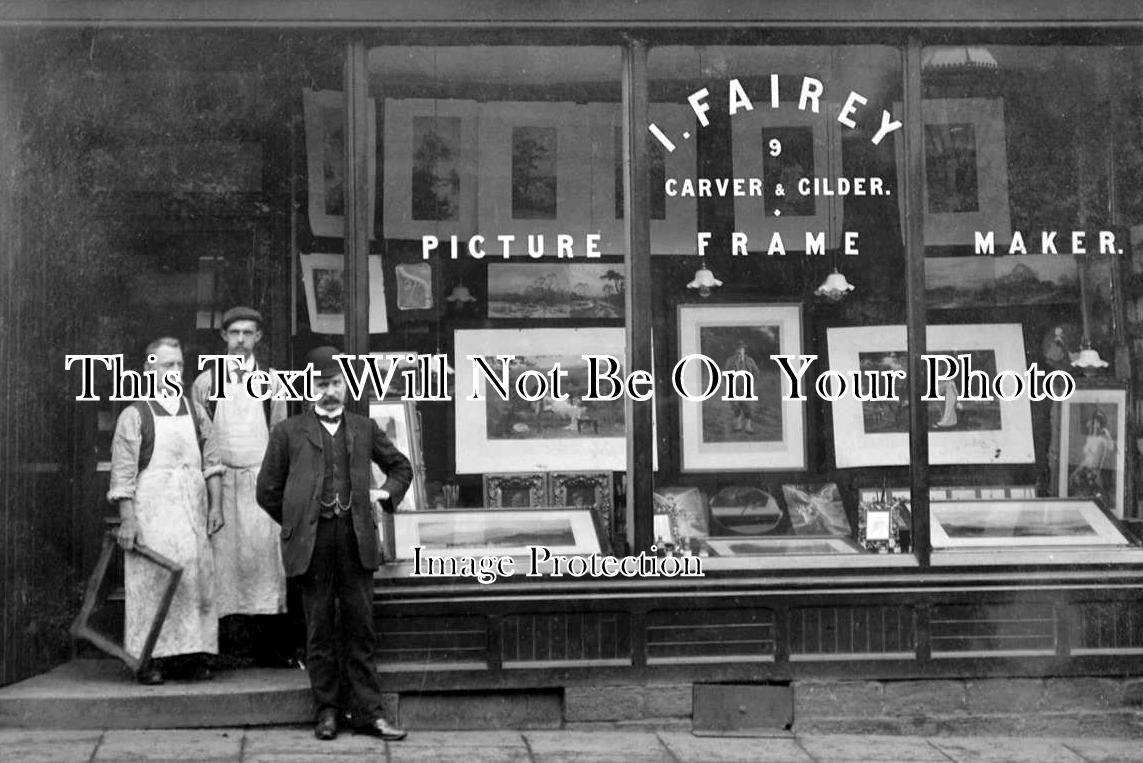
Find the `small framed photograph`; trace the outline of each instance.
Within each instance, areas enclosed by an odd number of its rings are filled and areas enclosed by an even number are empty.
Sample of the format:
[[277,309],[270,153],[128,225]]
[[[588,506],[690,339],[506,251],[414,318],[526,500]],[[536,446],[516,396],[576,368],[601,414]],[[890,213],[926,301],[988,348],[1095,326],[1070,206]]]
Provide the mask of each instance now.
[[[787,399],[789,383],[769,356],[776,354],[797,354],[802,352],[801,306],[797,304],[730,304],[708,305],[683,304],[678,306],[679,357],[702,354],[715,362],[724,376],[731,373],[751,381],[756,400],[728,401],[731,391],[725,378],[714,396],[700,403],[680,399],[681,470],[685,472],[724,471],[799,470],[805,468],[805,403]],[[683,368],[682,381],[687,390],[699,392],[712,383],[709,369],[693,360]],[[736,383],[736,396],[744,397],[745,388]]]
[[[311,331],[320,334],[344,334],[345,316],[344,256],[339,254],[299,254]],[[380,255],[370,255],[368,259],[370,307],[369,324],[369,333],[388,333],[387,313],[385,305],[384,280]]]
[[547,475],[541,472],[531,473],[487,474],[483,476],[484,507],[493,509],[510,508],[518,509],[527,508],[540,508],[552,505],[549,500]]
[[136,654],[129,653],[123,643],[94,627],[93,618],[97,611],[107,600],[110,590],[108,574],[118,546],[114,533],[109,531],[104,537],[102,550],[92,575],[89,579],[80,612],[70,627],[70,632],[74,637],[85,639],[106,653],[121,660],[134,672],[144,671],[150,663],[152,652],[157,641],[182,575],[182,567],[166,557],[144,546],[137,545],[128,553],[155,567],[163,584],[151,592],[157,597],[154,615],[140,652]]
[[609,531],[613,526],[613,476],[611,472],[556,472],[549,473],[549,502],[552,507],[591,508],[599,517],[602,527]]
[[1087,498],[1119,519],[1125,517],[1128,438],[1126,428],[1127,390],[1123,388],[1079,388],[1069,398],[1059,404],[1058,490],[1061,498]]
[[385,99],[384,104],[384,227],[386,239],[420,239],[424,234],[467,237],[476,232],[477,186],[477,102],[457,99]]
[[[344,93],[337,91],[318,91],[303,89],[303,99],[308,185],[308,213],[311,230],[314,236],[344,238],[345,192],[345,147],[344,128],[346,103]],[[369,134],[366,141],[369,151],[367,162],[368,174],[370,222],[370,237],[373,238],[373,216],[376,203],[375,136],[376,114],[375,100],[367,99]]]
[[397,287],[397,308],[402,311],[413,310],[428,310],[434,308],[432,269],[430,263],[403,263],[396,265],[394,270]]
[[881,501],[859,502],[858,511],[858,541],[866,550],[883,553],[895,553],[901,551],[899,522],[901,513],[894,501]]
[[396,557],[400,560],[414,559],[414,548],[420,547],[422,558],[499,555],[528,557],[532,546],[545,546],[553,555],[598,554],[601,548],[592,513],[588,510],[558,509],[493,511],[479,510],[440,511],[413,513],[398,513],[394,515]]
[[[924,99],[921,104],[926,176],[924,186],[924,242],[926,246],[974,244],[974,231],[993,231],[996,244],[1007,244],[1011,239],[1011,221],[1009,201],[1004,108],[1003,99],[964,98],[960,99]],[[898,188],[903,188],[904,157],[903,140],[897,139]],[[900,104],[896,104],[894,113],[900,113]]]
[[[422,451],[420,420],[415,401],[407,400],[370,401],[369,416],[400,452],[408,458],[412,466],[414,479],[400,505],[393,507],[398,511],[419,511],[427,508],[425,488],[425,467]],[[385,474],[376,464],[372,464],[372,489],[379,489],[385,482]]]

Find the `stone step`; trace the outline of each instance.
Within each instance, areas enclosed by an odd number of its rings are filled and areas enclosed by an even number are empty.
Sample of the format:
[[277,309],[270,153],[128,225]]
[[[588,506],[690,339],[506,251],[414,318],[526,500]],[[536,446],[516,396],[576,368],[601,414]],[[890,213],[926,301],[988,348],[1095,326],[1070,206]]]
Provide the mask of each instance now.
[[308,723],[313,715],[308,675],[303,671],[294,669],[243,669],[220,672],[213,680],[198,682],[168,682],[159,686],[139,686],[119,661],[104,659],[76,659],[38,676],[0,689],[0,728],[191,728]]

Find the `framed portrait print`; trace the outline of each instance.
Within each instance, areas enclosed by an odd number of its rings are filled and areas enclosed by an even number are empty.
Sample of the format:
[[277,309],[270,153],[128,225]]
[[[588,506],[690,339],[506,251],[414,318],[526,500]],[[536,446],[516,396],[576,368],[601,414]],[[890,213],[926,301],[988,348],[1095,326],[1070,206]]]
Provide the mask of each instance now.
[[[311,332],[323,334],[343,334],[345,325],[344,270],[344,256],[340,254],[299,254]],[[383,273],[380,255],[369,255],[369,333],[385,333],[389,330],[385,302]]]
[[129,653],[119,640],[97,628],[93,621],[97,611],[106,601],[110,592],[108,573],[118,545],[113,531],[104,535],[102,550],[92,575],[89,579],[80,612],[70,627],[70,632],[74,637],[85,639],[106,653],[121,660],[134,672],[146,670],[182,575],[182,567],[166,557],[144,546],[138,545],[126,553],[134,555],[161,571],[163,582],[162,589],[155,592],[159,597],[147,635],[144,640],[142,650],[137,654]]
[[[995,400],[982,402],[960,399],[963,381],[946,385],[942,399],[928,403],[929,459],[931,464],[1031,463],[1035,459],[1029,398],[1025,394],[1012,401]],[[837,467],[904,465],[909,462],[908,429],[909,402],[905,380],[898,380],[894,390],[899,400],[879,402],[862,401],[849,392],[831,404]],[[1002,371],[1025,372],[1026,365],[1021,324],[930,325],[927,329],[927,354],[969,355],[972,368],[993,376]],[[906,327],[898,325],[831,328],[827,330],[829,368],[850,380],[856,372],[906,371],[907,361]]]
[[[583,401],[587,390],[588,364],[583,355],[609,355],[623,362],[625,342],[623,328],[594,328],[586,329],[501,329],[457,330],[454,336],[456,393],[454,397],[456,436],[456,473],[496,473],[509,471],[594,470],[624,470],[626,460],[624,400],[621,396],[613,401]],[[548,375],[557,365],[562,375],[561,390],[568,399],[554,401],[549,393],[534,402],[523,399],[516,388],[522,376],[530,397],[536,393],[537,377]],[[502,399],[473,358],[485,358],[497,382],[506,384],[509,399]],[[502,365],[497,356],[513,356],[509,363]]]
[[840,196],[802,195],[796,188],[801,178],[834,177],[840,174],[840,136],[836,104],[824,104],[822,114],[799,110],[795,103],[784,103],[776,110],[760,107],[748,112],[735,114],[732,120],[732,155],[734,178],[761,178],[762,194],[734,196],[735,230],[747,234],[751,250],[767,250],[774,233],[780,234],[785,250],[805,251],[807,233],[824,233],[827,248],[837,248],[841,239],[842,202]]
[[495,101],[480,105],[479,166],[480,187],[477,210],[481,234],[491,243],[500,235],[514,235],[521,239],[517,247],[523,250],[523,238],[543,234],[553,249],[556,235],[582,229],[590,216],[590,148],[586,107],[573,103]]
[[[400,452],[408,458],[412,466],[414,479],[400,505],[393,508],[399,511],[420,511],[427,507],[425,488],[425,467],[422,451],[420,421],[415,401],[407,400],[370,401],[369,416]],[[376,464],[371,464],[373,486],[374,490],[384,485],[385,475]]]
[[413,560],[415,547],[421,547],[423,557],[529,556],[529,546],[545,546],[555,555],[598,554],[601,549],[591,512],[587,510],[555,509],[493,511],[475,510],[439,511],[415,513],[396,513],[394,517],[396,559]]
[[[307,162],[308,213],[311,230],[314,236],[340,238],[344,237],[345,191],[345,148],[344,141],[345,95],[338,91],[318,91],[303,89],[303,105]],[[373,217],[376,204],[375,133],[376,115],[375,100],[367,99],[369,134],[366,141],[369,153],[367,163],[370,194],[370,237],[373,237]]]
[[[667,178],[694,179],[697,175],[696,124],[693,110],[685,105],[670,103],[653,103],[649,105],[649,119],[671,135],[691,134],[691,140],[678,140],[674,151],[670,152],[651,134],[647,132],[652,254],[694,254],[696,250],[697,200],[694,196],[667,195],[665,185]],[[588,105],[590,124],[591,148],[591,230],[601,235],[599,249],[604,254],[625,254],[627,247],[624,231],[623,137],[620,119],[621,110],[619,103],[596,103]]]
[[550,505],[547,476],[544,472],[532,473],[486,474],[483,478],[484,507],[493,509],[510,508],[541,508]]
[[[770,354],[799,354],[802,350],[801,305],[793,304],[680,305],[678,309],[680,359],[693,355],[704,355],[715,362],[724,374],[735,370],[752,378],[757,400],[746,402],[725,401],[730,391],[725,380],[712,398],[698,403],[679,398],[682,471],[744,471],[804,469],[806,465],[804,403],[782,399],[790,394],[789,384]],[[692,360],[683,367],[682,382],[688,391],[701,392],[711,381],[707,367]]]
[[[994,233],[994,242],[1006,244],[1011,240],[1011,221],[1008,191],[1008,174],[1003,99],[964,98],[960,99],[926,99],[922,101],[923,135],[925,158],[924,211],[924,242],[926,246],[974,244],[976,231]],[[903,187],[904,156],[902,139],[897,138],[896,143],[899,188]],[[900,104],[895,104],[895,113],[902,113]]]
[[602,526],[609,533],[613,522],[613,477],[611,472],[565,472],[558,471],[549,473],[549,502],[553,507],[591,508],[599,518]]
[[1062,498],[1086,498],[1118,518],[1123,518],[1126,500],[1127,462],[1126,455],[1128,439],[1126,429],[1127,390],[1122,388],[1079,388],[1069,398],[1059,403],[1059,438],[1057,474],[1058,495]]
[[476,232],[477,208],[477,130],[478,104],[474,101],[454,99],[385,99],[384,104],[384,212],[383,225],[386,238],[419,239],[425,234],[441,236],[457,235],[467,237]]
[[949,501],[933,503],[930,508],[930,523],[933,550],[1027,546],[1129,545],[1128,540],[1094,502],[1087,500],[1038,499],[1014,501]]

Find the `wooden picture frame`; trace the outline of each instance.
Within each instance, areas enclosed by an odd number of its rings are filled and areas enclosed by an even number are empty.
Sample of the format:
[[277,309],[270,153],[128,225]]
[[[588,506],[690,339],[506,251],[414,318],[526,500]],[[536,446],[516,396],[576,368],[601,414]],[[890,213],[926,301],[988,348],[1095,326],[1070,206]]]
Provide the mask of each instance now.
[[132,550],[124,553],[133,554],[151,563],[168,574],[167,582],[160,593],[160,598],[141,652],[135,656],[127,652],[124,644],[116,642],[113,638],[95,629],[91,623],[92,616],[106,600],[110,592],[107,578],[118,544],[114,531],[109,531],[104,536],[102,549],[94,570],[88,581],[81,609],[69,630],[73,637],[85,639],[106,653],[121,660],[134,672],[141,672],[149,666],[153,650],[157,641],[182,575],[182,567],[166,557],[144,546],[136,545]]
[[1121,520],[1125,513],[1129,471],[1127,453],[1133,438],[1128,438],[1127,423],[1128,391],[1124,387],[1108,388],[1080,387],[1066,400],[1059,403],[1058,454],[1054,467],[1059,498],[1087,498]]
[[[696,253],[697,197],[678,194],[666,195],[665,181],[673,177],[680,181],[697,177],[697,128],[694,112],[689,106],[671,103],[651,103],[649,107],[649,119],[667,134],[676,136],[675,150],[669,153],[649,131],[646,135],[649,147],[651,210],[651,251],[653,255],[692,254]],[[617,103],[594,103],[588,105],[591,142],[591,232],[600,233],[599,251],[604,254],[625,255],[627,248],[622,211],[623,205],[621,105]],[[690,134],[689,140],[681,138],[684,133]]]
[[479,115],[479,170],[480,186],[477,215],[481,232],[489,243],[501,235],[515,235],[517,249],[525,252],[527,235],[543,235],[547,244],[554,250],[556,235],[585,229],[590,219],[591,153],[586,107],[573,103],[495,101],[481,104]]
[[603,528],[609,533],[614,526],[613,475],[611,471],[603,472],[588,471],[582,472],[571,472],[555,471],[548,474],[549,490],[549,504],[555,507],[580,508],[589,508],[596,513]]
[[484,474],[483,479],[483,506],[492,509],[517,508],[538,508],[550,505],[547,474],[542,472],[524,473]]
[[[312,333],[338,335],[345,333],[344,298],[344,255],[316,253],[312,254],[299,254],[310,327]],[[369,333],[388,333],[388,324],[384,288],[384,277],[380,255],[368,255],[370,305],[369,310]]]
[[[345,150],[344,146],[345,94],[339,91],[303,89],[303,109],[307,165],[308,215],[313,236],[336,238],[344,238],[344,206]],[[367,100],[369,132],[366,142],[368,153],[367,162],[370,218],[369,231],[373,239],[373,222],[376,205],[376,162],[375,157],[376,105],[373,98]]]
[[[425,466],[422,449],[420,417],[416,402],[411,400],[372,400],[369,405],[369,416],[381,429],[399,451],[409,459],[413,472],[413,481],[400,505],[394,507],[396,511],[421,511],[427,508],[425,484]],[[377,490],[384,484],[385,475],[376,464],[371,464],[372,481],[371,489]]]
[[997,549],[1021,546],[1028,547],[1126,546],[1131,543],[1092,500],[1034,499],[1030,500],[989,501],[982,500],[933,502],[930,506],[930,524],[933,549]]
[[[761,179],[763,195],[741,195],[734,198],[735,230],[748,236],[750,251],[767,251],[775,232],[781,236],[786,251],[805,251],[807,233],[824,233],[826,248],[838,248],[841,239],[842,197],[799,193],[796,186],[799,179],[816,177],[831,178],[841,175],[841,142],[837,104],[823,104],[823,114],[800,110],[794,102],[784,102],[777,110],[759,106],[748,112],[735,114],[731,120],[733,176],[737,178]],[[781,143],[780,153],[775,157],[769,144],[775,138]],[[781,195],[775,193],[779,184],[784,188]]]
[[601,553],[601,547],[591,510],[551,509],[542,508],[530,510],[507,510],[495,511],[477,510],[441,511],[394,514],[396,559],[406,561],[414,558],[413,547],[420,546],[422,558],[502,556],[528,557],[531,552],[529,546],[545,546],[555,555],[583,555]]
[[425,235],[469,237],[477,231],[478,164],[477,159],[477,125],[480,105],[475,101],[455,99],[384,99],[384,213],[383,226],[386,239],[418,239]]
[[713,537],[702,539],[702,543],[708,548],[713,555],[721,557],[732,556],[771,555],[781,556],[811,554],[856,554],[864,552],[852,539],[835,536],[817,537],[807,536],[756,537],[739,536],[721,538]]
[[[580,399],[586,391],[586,354],[609,354],[623,363],[625,340],[624,329],[607,327],[576,329],[496,329],[458,330],[454,333],[456,394],[454,399],[456,467],[457,474],[566,470],[570,471],[621,470],[626,469],[626,438],[622,397],[614,401],[583,403]],[[562,390],[569,399],[556,402],[548,395],[536,403],[521,400],[512,387],[521,373],[532,370],[547,374],[557,361],[566,375],[562,380]],[[495,359],[503,354],[516,356],[507,369],[510,390],[508,401],[499,398],[471,358],[486,357],[498,379],[502,374],[501,364]]]
[[[724,371],[737,353],[737,344],[744,341],[747,358],[759,369],[755,376],[757,402],[735,403],[721,399],[727,395],[725,383],[710,400],[694,402],[679,398],[682,472],[796,470],[806,468],[805,403],[786,399],[792,391],[788,381],[768,355],[802,353],[802,316],[800,304],[724,304],[708,305],[682,304],[678,306],[679,358],[702,353],[715,361]],[[683,381],[687,390],[698,391],[704,386],[701,367],[693,361],[683,369]]]
[[[1013,401],[972,402],[953,399],[955,420],[948,424],[941,413],[949,411],[949,400],[929,402],[929,464],[1032,463],[1035,459],[1030,403],[1026,394]],[[837,468],[902,465],[909,462],[908,397],[904,380],[895,387],[900,400],[889,402],[861,402],[850,392],[831,404]],[[929,325],[926,332],[928,354],[969,354],[978,359],[973,366],[992,374],[1010,370],[1022,374],[1026,367],[1022,326],[1018,324]],[[848,380],[857,371],[904,369],[907,357],[906,327],[897,325],[827,328],[829,370],[841,372]]]
[[[996,245],[1011,242],[1011,219],[1008,189],[1008,173],[1003,98],[962,98],[958,99],[925,99],[921,101],[926,174],[924,185],[924,245],[929,246],[974,244],[976,231],[993,232]],[[899,136],[895,143],[898,173],[898,188],[903,188],[904,158],[903,142]],[[894,113],[903,113],[901,103],[894,105]],[[898,195],[903,210],[904,196]],[[904,226],[905,216],[902,211],[901,220]]]

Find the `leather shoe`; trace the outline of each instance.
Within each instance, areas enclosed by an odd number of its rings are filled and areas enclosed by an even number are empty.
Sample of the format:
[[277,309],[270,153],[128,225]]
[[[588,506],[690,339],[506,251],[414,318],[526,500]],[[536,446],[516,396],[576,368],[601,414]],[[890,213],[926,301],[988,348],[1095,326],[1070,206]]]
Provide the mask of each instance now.
[[145,685],[160,685],[164,683],[164,678],[162,673],[159,669],[151,667],[137,674],[136,678],[138,683]]
[[384,740],[395,741],[405,738],[407,734],[406,730],[391,724],[382,717],[376,717],[371,721],[355,728],[356,733],[369,735],[378,737]]
[[336,739],[338,732],[337,711],[333,709],[325,709],[320,712],[314,730],[314,734],[317,739],[326,741]]

